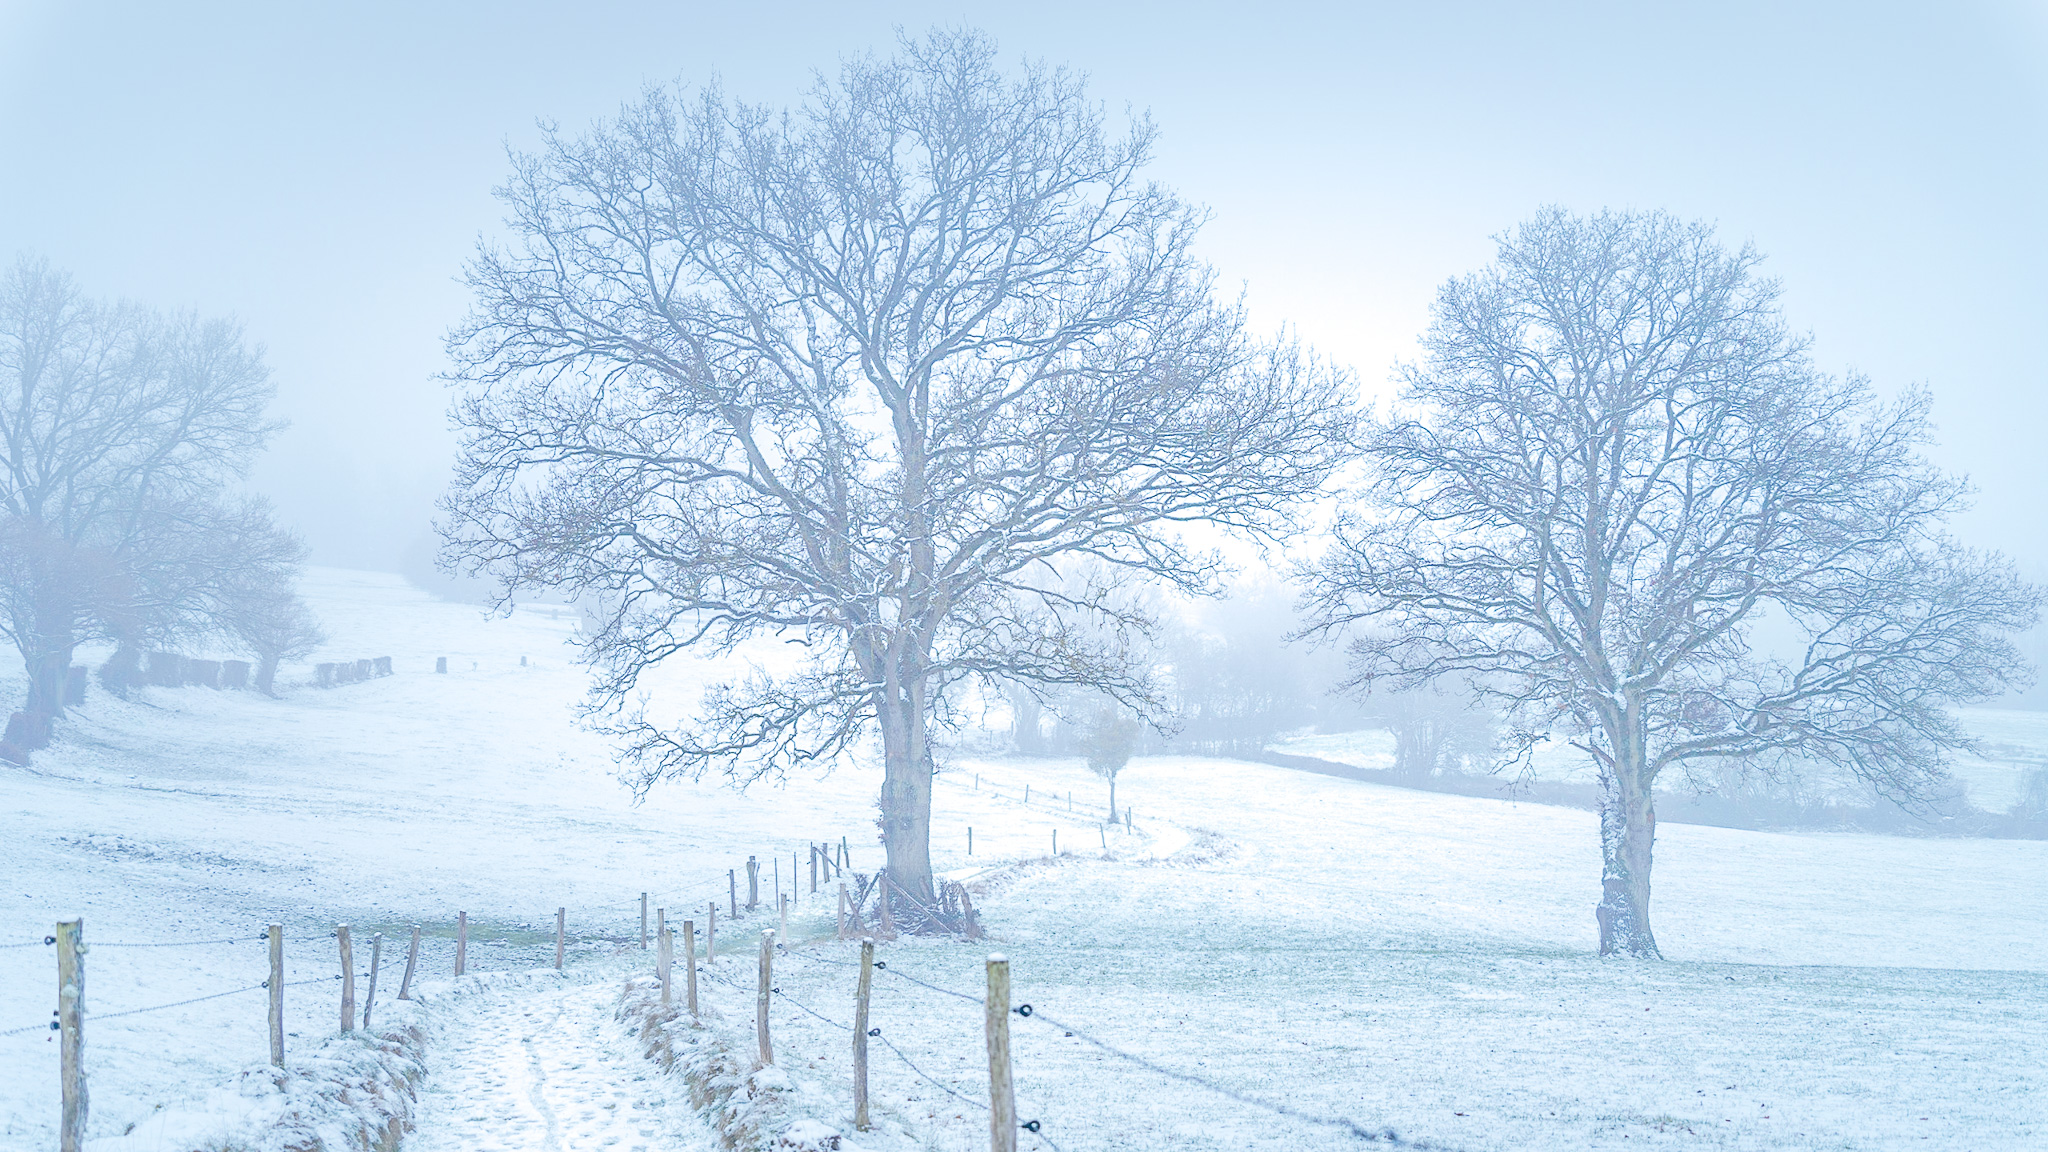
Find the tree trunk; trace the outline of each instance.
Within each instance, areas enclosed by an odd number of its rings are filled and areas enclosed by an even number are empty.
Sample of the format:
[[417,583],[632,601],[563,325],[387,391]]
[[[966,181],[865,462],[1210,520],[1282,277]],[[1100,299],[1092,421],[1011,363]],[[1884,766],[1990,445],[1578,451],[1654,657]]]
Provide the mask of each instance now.
[[885,757],[885,775],[880,802],[889,879],[913,897],[928,904],[935,903],[929,852],[931,808],[931,762],[921,692],[886,693],[879,709]]
[[275,654],[265,654],[260,657],[254,677],[254,685],[257,690],[265,695],[274,696],[273,686],[280,659]]
[[74,649],[74,640],[68,628],[55,625],[38,627],[33,642],[35,649],[26,662],[29,683],[25,711],[47,719],[63,716],[65,688]]
[[1600,927],[1601,955],[1625,954],[1641,958],[1661,958],[1651,926],[1649,911],[1655,818],[1652,790],[1640,767],[1624,759],[1602,772],[1603,796],[1600,815],[1603,853],[1603,893],[1595,915]]
[[1117,815],[1115,775],[1111,774],[1108,778],[1109,788],[1109,822],[1116,823]]

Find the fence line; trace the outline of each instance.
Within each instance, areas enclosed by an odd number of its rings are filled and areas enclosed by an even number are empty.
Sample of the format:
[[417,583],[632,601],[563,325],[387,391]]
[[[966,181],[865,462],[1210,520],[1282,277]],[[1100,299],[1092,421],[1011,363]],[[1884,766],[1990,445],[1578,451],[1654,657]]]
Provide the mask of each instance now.
[[[1430,1152],[1452,1152],[1447,1146],[1404,1138],[1391,1128],[1372,1130],[1345,1117],[1317,1114],[1250,1096],[1203,1077],[1158,1064],[1152,1060],[1127,1051],[1091,1035],[1077,1027],[1060,1022],[1027,1002],[1012,1008],[1012,1013],[1063,1031],[1111,1055],[1165,1077],[1207,1089],[1239,1103],[1257,1107],[1291,1119],[1341,1129],[1362,1140]],[[874,967],[920,987],[976,1005],[985,1005],[985,999],[930,983],[878,961]],[[790,953],[810,960],[841,966],[855,967],[847,961]],[[895,1051],[895,1047],[878,1030],[871,1034]],[[945,1087],[912,1066],[912,1070],[941,1088]],[[988,1105],[971,1100],[986,1111]],[[898,1050],[897,1055],[909,1064]]]
[[[1363,1141],[1432,1152],[1450,1152],[1445,1146],[1405,1139],[1391,1128],[1373,1130],[1342,1116],[1321,1114],[1251,1096],[1201,1076],[1167,1067],[1046,1016],[1028,1002],[1009,1009],[1013,1014],[1045,1023],[1121,1060],[1165,1078],[1203,1088],[1235,1102],[1301,1122],[1335,1128]],[[867,1035],[880,1041],[915,1077],[960,1101],[987,1112],[992,1105],[967,1095],[924,1071],[902,1051],[880,1027],[871,1027]],[[170,1010],[269,988],[270,980],[262,983],[154,1006],[84,1016],[84,1021],[105,1020]],[[878,960],[872,966],[924,990],[979,1006],[986,1005],[987,999],[935,984]],[[92,947],[139,948],[220,946],[248,942],[246,936],[198,940],[99,942]],[[776,986],[767,990],[800,1011],[843,1032],[852,1027],[823,1014]],[[858,964],[791,948],[786,938],[776,940],[775,951],[819,964],[858,968]],[[754,991],[714,970],[708,948],[704,958],[691,960],[693,970],[702,972],[708,979],[746,994]],[[1041,1122],[1034,1119],[1017,1126],[1055,1152],[1060,1152],[1059,1146],[1043,1133]],[[579,944],[597,940],[629,945],[634,937],[630,932],[624,937],[598,933],[576,937]],[[0,1032],[0,1038],[55,1029],[59,1026],[54,1021]],[[617,905],[599,905],[601,919],[607,919],[620,908],[641,909],[643,901],[637,898]],[[329,984],[345,978],[338,974],[287,982],[283,987]],[[39,940],[4,945],[0,948],[24,948],[53,945],[58,938],[50,935]],[[682,893],[695,885],[645,895],[646,905]],[[377,972],[398,962],[396,949],[390,958],[375,965]],[[791,889],[801,891],[800,879],[792,874]],[[568,938],[557,927],[556,940]],[[717,906],[716,891],[707,903]],[[737,900],[729,891],[728,903]],[[1015,800],[992,792],[998,798]],[[255,939],[267,942],[267,935]]]

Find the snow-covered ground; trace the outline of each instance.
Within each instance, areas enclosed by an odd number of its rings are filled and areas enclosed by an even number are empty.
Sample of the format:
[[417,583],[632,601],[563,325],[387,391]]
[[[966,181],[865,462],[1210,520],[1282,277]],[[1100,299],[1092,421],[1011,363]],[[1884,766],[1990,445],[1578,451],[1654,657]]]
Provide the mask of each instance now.
[[[1660,829],[1655,920],[1669,964],[1603,963],[1589,954],[1599,867],[1592,816],[1569,809],[1405,791],[1233,761],[1163,758],[1134,762],[1118,785],[1137,829],[1107,834],[1095,821],[1103,786],[1077,763],[958,756],[937,787],[934,862],[950,874],[985,878],[988,943],[885,943],[893,970],[975,994],[988,950],[1012,956],[1018,996],[1075,1031],[1261,1098],[1462,1149],[1667,1146],[1748,1148],[2037,1147],[2047,1143],[2048,843],[1774,834],[1672,824]],[[807,842],[845,837],[861,871],[877,865],[870,765],[736,793],[714,781],[668,783],[638,805],[613,781],[607,748],[572,720],[582,680],[565,645],[575,619],[546,606],[494,621],[382,575],[315,570],[307,590],[333,641],[320,659],[392,655],[397,676],[325,691],[294,686],[282,700],[188,688],[92,702],[30,771],[9,771],[0,830],[10,848],[0,921],[0,947],[0,1031],[48,1019],[55,973],[40,939],[60,915],[85,915],[92,1016],[252,985],[265,975],[260,924],[287,924],[292,980],[334,972],[333,924],[398,941],[411,922],[428,927],[427,973],[446,977],[456,910],[472,916],[471,966],[489,971],[551,963],[554,909],[566,906],[578,979],[544,992],[467,998],[441,1015],[415,1150],[484,1146],[462,1118],[503,1113],[502,1147],[697,1148],[702,1137],[675,1086],[647,1079],[604,1009],[621,973],[638,964],[638,893],[680,918],[719,900],[721,952],[703,992],[733,1028],[750,1019],[751,955],[765,915],[727,924],[725,874],[753,854],[788,875]],[[1056,1027],[1018,1019],[1019,1109],[1063,1149],[1353,1147],[1339,1132],[1271,1115],[1117,1059]],[[192,1108],[265,1052],[261,992],[88,1024],[94,1136],[115,1136],[162,1106]],[[788,1073],[826,1099],[844,1100],[852,946],[830,940],[830,906],[804,884],[774,1020]],[[971,1098],[986,1091],[978,1007],[893,978],[876,987],[876,1024],[918,1067]],[[862,1146],[945,1149],[985,1147],[986,1119],[876,1048],[874,1100],[885,1125]],[[37,1031],[0,1038],[0,1148],[54,1146],[56,1046]],[[294,1050],[335,1027],[332,992],[314,984],[289,995]],[[236,943],[194,948],[111,948],[104,945],[221,937]]]

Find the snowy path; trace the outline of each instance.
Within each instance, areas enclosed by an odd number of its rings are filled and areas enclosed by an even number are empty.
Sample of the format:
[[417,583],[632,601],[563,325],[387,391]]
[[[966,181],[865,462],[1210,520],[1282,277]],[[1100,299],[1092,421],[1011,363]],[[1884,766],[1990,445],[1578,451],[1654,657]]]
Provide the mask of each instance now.
[[616,988],[608,981],[590,984],[529,985],[479,990],[453,1011],[432,1051],[433,1071],[419,1101],[416,1131],[405,1141],[406,1152],[596,1152],[694,1152],[716,1148],[715,1139],[689,1105],[686,1090],[650,1065],[612,1014]]

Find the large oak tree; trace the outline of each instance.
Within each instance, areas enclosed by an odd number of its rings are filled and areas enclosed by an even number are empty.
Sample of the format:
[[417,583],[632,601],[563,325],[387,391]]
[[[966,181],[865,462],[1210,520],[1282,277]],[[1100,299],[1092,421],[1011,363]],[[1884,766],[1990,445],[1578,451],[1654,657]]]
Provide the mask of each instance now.
[[[1284,346],[1256,340],[1190,249],[1203,215],[1144,177],[1155,130],[1141,120],[1113,134],[1075,76],[1031,63],[1006,73],[982,36],[949,31],[906,43],[893,59],[854,59],[789,109],[744,105],[718,93],[651,91],[612,120],[515,158],[507,246],[483,248],[468,268],[476,308],[451,341],[466,437],[445,526],[453,562],[496,572],[507,589],[561,589],[599,608],[586,652],[598,675],[589,708],[626,746],[635,785],[716,770],[744,780],[830,762],[878,730],[886,772],[879,803],[891,877],[921,903],[933,895],[928,850],[934,731],[963,681],[1092,686],[1141,702],[1147,671],[1115,637],[1146,622],[1117,586],[1134,573],[1204,592],[1218,565],[1178,529],[1193,520],[1265,532],[1288,503],[1315,491],[1342,452],[1348,420],[1341,381]],[[717,685],[691,717],[653,716],[633,705],[650,671],[685,649],[719,654],[761,635],[800,641],[801,662]]]
[[1410,686],[1458,678],[1511,709],[1523,749],[1545,736],[1571,741],[1594,761],[1602,786],[1602,950],[1657,955],[1649,914],[1656,783],[1671,769],[1702,758],[1737,758],[1764,769],[1792,760],[1832,764],[1907,802],[1929,798],[1944,780],[1944,756],[1969,742],[1946,706],[1992,694],[2026,674],[2009,636],[2034,620],[2037,597],[2001,559],[1962,548],[1942,531],[1967,489],[1923,460],[1929,401],[1918,391],[1881,403],[1862,380],[1822,373],[1781,319],[1775,282],[1756,275],[1757,253],[1720,247],[1709,228],[1653,213],[1576,216],[1551,208],[1499,241],[1495,265],[1440,289],[1422,362],[1407,369],[1397,410],[1367,436],[1374,475],[1312,585],[1321,626],[1366,626],[1356,648],[1360,678]]

